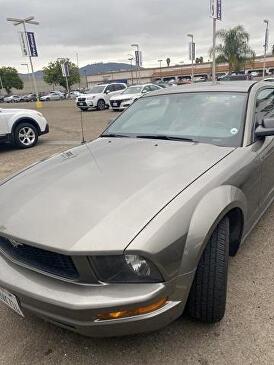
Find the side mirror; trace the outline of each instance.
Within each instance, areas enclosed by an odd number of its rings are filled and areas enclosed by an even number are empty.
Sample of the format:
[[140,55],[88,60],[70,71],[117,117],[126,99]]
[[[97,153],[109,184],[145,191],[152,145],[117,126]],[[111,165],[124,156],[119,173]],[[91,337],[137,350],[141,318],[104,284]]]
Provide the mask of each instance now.
[[148,92],[148,90],[144,90],[146,89],[142,90],[142,94],[144,94]]
[[105,94],[109,94],[110,92],[110,90],[106,90],[105,93]]
[[255,135],[256,137],[260,137],[273,136],[274,134],[274,118],[265,118],[267,119],[263,119],[262,123],[260,125],[259,124],[255,130]]

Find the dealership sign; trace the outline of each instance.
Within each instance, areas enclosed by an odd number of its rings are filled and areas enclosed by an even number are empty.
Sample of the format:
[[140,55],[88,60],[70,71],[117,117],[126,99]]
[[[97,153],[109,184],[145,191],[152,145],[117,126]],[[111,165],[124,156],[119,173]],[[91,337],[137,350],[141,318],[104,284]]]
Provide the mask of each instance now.
[[21,44],[22,56],[28,56],[29,54],[27,40],[25,32],[20,31],[19,33],[18,31],[20,46]]
[[27,32],[27,37],[29,48],[31,58],[32,57],[38,57],[38,55],[36,43],[35,39],[34,32]]
[[220,20],[222,20],[222,0],[210,0],[210,16],[215,19]]
[[23,56],[38,57],[38,53],[36,44],[35,37],[33,32],[26,32],[20,31],[19,33],[18,31],[19,37],[19,39]]
[[142,57],[142,52],[140,51],[135,51],[135,56],[136,66],[141,67],[142,67],[143,62]]

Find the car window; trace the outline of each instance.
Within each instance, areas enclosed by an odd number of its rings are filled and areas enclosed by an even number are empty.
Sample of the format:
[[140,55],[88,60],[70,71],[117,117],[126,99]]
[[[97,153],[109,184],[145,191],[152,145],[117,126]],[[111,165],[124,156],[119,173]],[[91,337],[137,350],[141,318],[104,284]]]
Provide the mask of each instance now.
[[144,87],[143,90],[143,91],[148,92],[150,91],[150,86],[148,85]]
[[256,111],[255,118],[256,124],[260,124],[264,118],[267,118],[274,117],[274,88],[269,88],[263,90],[258,93],[256,100]]
[[150,85],[150,91],[154,91],[159,90],[159,87],[158,87],[154,85]]
[[105,93],[110,92],[116,91],[115,88],[115,84],[112,84],[108,85],[108,86],[105,91]]
[[140,99],[116,119],[116,120],[104,133],[121,134],[133,137],[145,135],[154,135],[190,138],[198,142],[210,143],[222,146],[242,146],[242,141],[247,97],[247,93],[227,92],[197,92],[193,93],[185,93],[161,95],[146,97]]
[[125,86],[121,84],[116,84],[115,87],[116,91],[123,90],[125,89]]

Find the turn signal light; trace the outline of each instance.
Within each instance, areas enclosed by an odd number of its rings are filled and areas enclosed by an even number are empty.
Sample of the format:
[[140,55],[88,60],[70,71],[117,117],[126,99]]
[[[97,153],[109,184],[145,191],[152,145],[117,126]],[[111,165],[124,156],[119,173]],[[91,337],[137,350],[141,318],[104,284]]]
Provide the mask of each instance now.
[[97,319],[102,320],[109,320],[122,318],[135,316],[149,313],[154,311],[164,306],[167,302],[167,298],[162,298],[156,302],[149,305],[132,309],[128,310],[117,311],[115,312],[101,313],[97,315]]

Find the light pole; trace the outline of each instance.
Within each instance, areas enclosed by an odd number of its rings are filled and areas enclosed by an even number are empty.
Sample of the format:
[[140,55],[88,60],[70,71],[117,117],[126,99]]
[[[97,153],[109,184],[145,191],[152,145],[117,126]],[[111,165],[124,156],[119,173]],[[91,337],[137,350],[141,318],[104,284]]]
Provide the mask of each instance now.
[[133,59],[132,55],[129,54],[130,58],[128,58],[128,62],[129,60],[131,64],[131,83],[133,86],[133,61],[134,57]]
[[[34,16],[31,16],[23,19],[17,18],[7,18],[8,23],[9,22],[12,22],[14,26],[17,26],[21,24],[23,25],[24,34],[27,35],[26,24],[39,25],[39,22],[35,21],[34,20]],[[36,96],[37,99],[36,104],[37,107],[41,107],[41,103],[39,101],[39,95],[35,77],[33,65],[30,50],[29,43],[27,42],[28,51],[28,55],[31,68],[32,78],[35,92]]]
[[193,84],[194,75],[194,72],[193,57],[194,48],[193,37],[194,39],[193,34],[187,34],[187,35],[191,40],[190,52],[191,66],[192,64],[191,68],[192,66],[191,71],[191,80]]
[[29,78],[30,83],[32,83],[32,92],[34,92],[34,87],[31,77],[29,70],[29,66],[28,63],[21,63],[21,66],[26,66],[28,75],[28,80]]
[[269,26],[269,20],[265,19],[264,22],[266,25],[265,34],[264,51],[264,57],[263,74],[263,78],[265,77],[266,65],[266,55],[268,48],[268,42]]
[[0,74],[0,79],[1,93],[4,89],[2,79]]
[[140,61],[139,56],[140,55],[139,52],[139,44],[132,44],[131,47],[135,47],[137,52],[138,52],[138,57],[139,61],[137,63],[137,59],[136,54],[135,52],[136,68],[136,79],[138,82],[139,84],[139,65]]
[[158,61],[160,65],[160,76],[162,82],[162,61],[164,60],[161,59],[159,60]]

